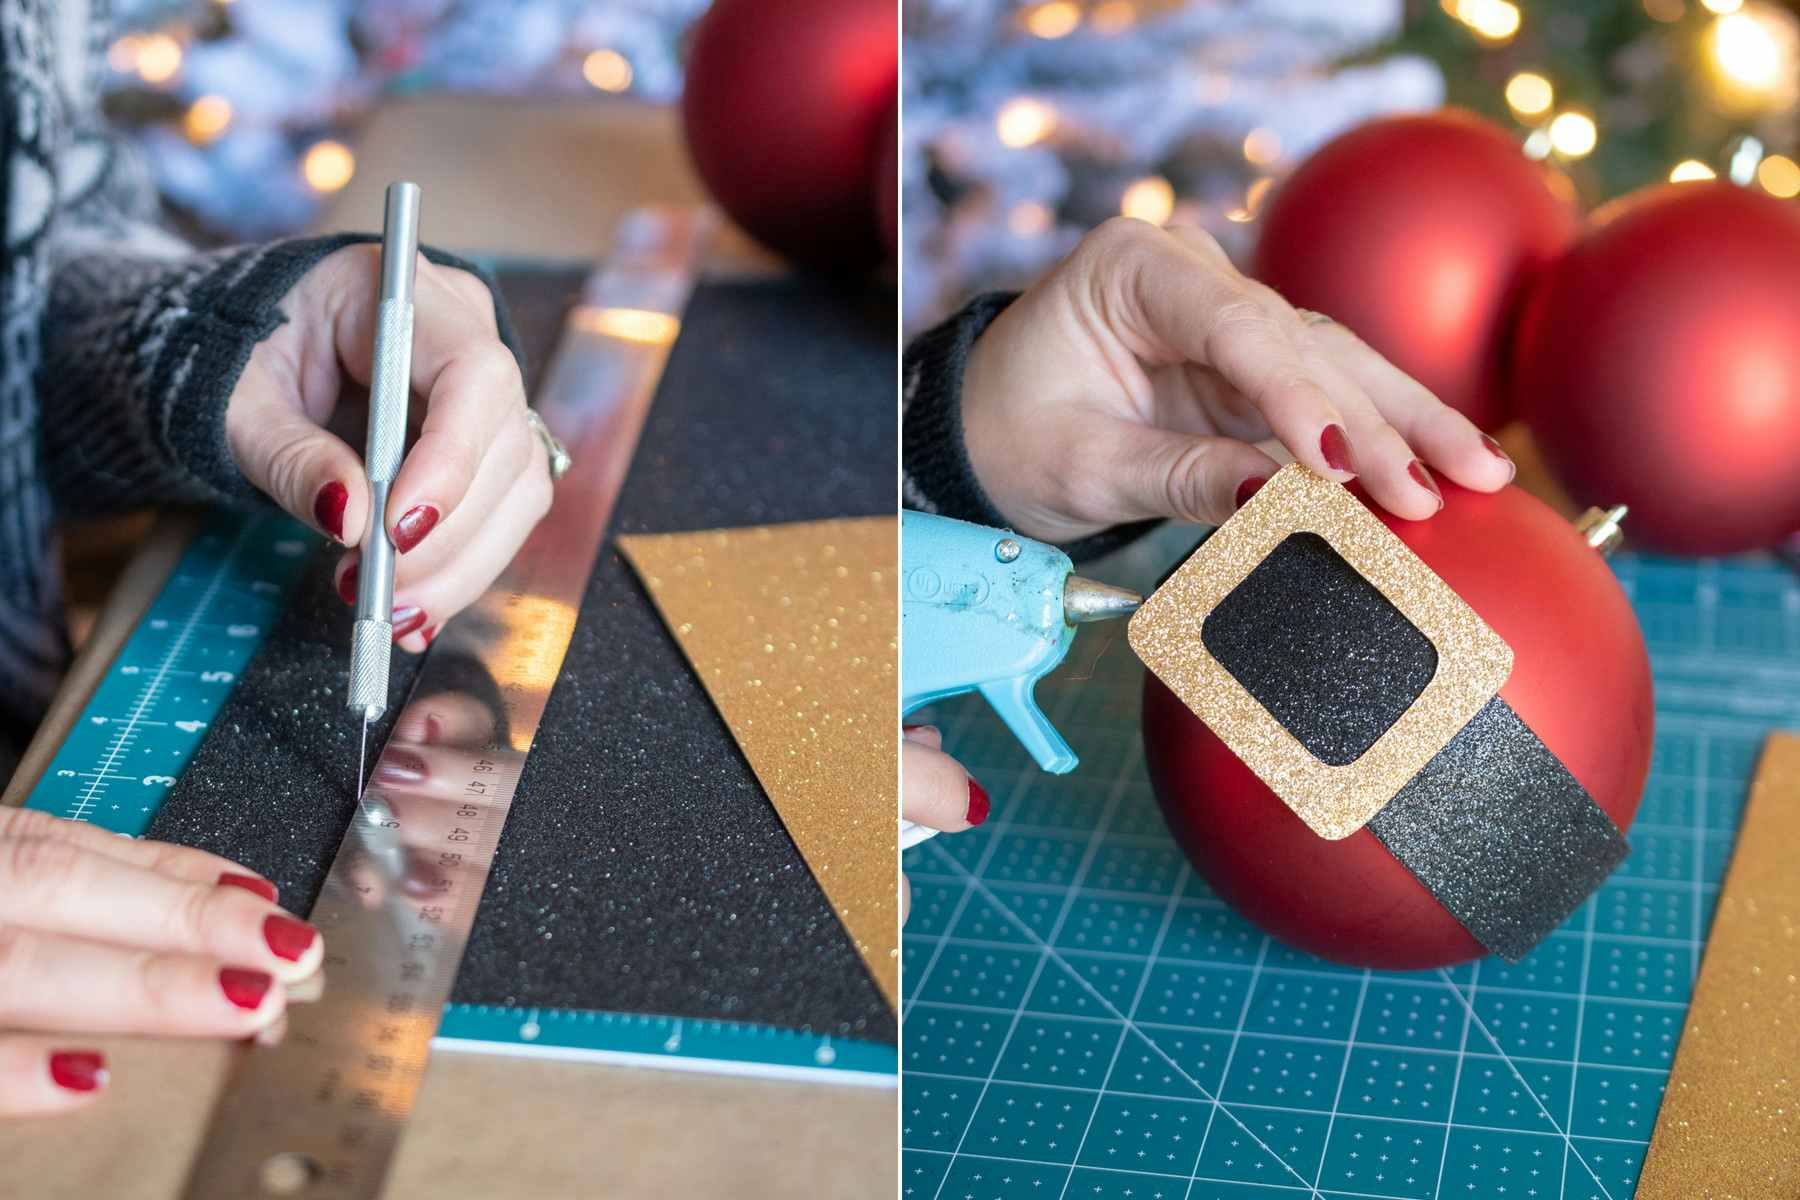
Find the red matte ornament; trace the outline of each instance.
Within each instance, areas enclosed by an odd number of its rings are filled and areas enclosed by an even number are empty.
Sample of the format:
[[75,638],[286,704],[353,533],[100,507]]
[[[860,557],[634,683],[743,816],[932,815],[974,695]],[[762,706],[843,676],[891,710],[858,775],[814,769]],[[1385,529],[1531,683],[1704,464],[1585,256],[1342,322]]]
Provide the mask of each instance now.
[[881,0],[717,0],[693,28],[682,107],[687,143],[696,168],[720,206],[756,238],[795,261],[831,269],[863,268],[880,260],[883,250],[872,186],[876,159],[897,86],[898,31],[895,5]]
[[[1650,665],[1634,612],[1604,559],[1555,511],[1514,486],[1489,496],[1442,482],[1445,506],[1432,520],[1411,523],[1376,509],[1382,520],[1510,644],[1515,665],[1500,694],[1622,830],[1629,830],[1649,768],[1653,716]],[[1153,675],[1146,673],[1142,721],[1149,774],[1167,823],[1200,875],[1237,911],[1279,940],[1337,962],[1380,969],[1422,969],[1474,959],[1486,950],[1366,828],[1335,842],[1318,837]]]
[[1645,189],[1601,208],[1573,250],[1541,278],[1525,308],[1514,353],[1516,405],[1556,477],[1580,504],[1629,505],[1628,536],[1634,543],[1680,554],[1725,554],[1772,546],[1800,526],[1800,208],[1755,191],[1718,182],[1671,184]]
[[1525,157],[1514,137],[1471,113],[1446,109],[1437,113],[1380,119],[1358,127],[1319,148],[1278,187],[1263,210],[1251,273],[1297,305],[1333,316],[1432,392],[1489,432],[1506,423],[1506,352],[1518,304],[1531,277],[1564,249],[1576,232],[1576,213],[1554,189],[1547,169]]

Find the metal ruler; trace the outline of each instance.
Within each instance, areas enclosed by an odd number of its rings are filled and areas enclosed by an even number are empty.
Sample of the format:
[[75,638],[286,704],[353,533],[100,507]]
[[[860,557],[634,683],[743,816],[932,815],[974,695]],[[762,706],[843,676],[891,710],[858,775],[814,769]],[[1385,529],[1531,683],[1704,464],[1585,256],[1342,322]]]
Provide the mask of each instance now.
[[[620,240],[619,249],[572,313],[536,405],[544,421],[569,448],[575,464],[560,482],[550,511],[496,582],[474,605],[444,626],[406,704],[432,730],[433,779],[407,788],[371,787],[365,792],[310,916],[326,946],[324,991],[317,1002],[290,1007],[285,1035],[275,1044],[246,1046],[226,1085],[183,1195],[189,1200],[238,1200],[251,1196],[370,1197],[378,1195],[415,1098],[518,781],[566,652],[580,602],[692,283],[705,223],[691,213],[643,214]],[[497,687],[497,701],[456,684],[456,659],[481,664]]]

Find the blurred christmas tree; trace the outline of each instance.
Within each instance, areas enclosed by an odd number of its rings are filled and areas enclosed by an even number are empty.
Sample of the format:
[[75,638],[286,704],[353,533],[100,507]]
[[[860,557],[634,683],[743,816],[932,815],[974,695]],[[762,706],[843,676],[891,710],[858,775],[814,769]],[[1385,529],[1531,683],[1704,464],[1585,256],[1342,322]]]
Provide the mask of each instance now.
[[1375,54],[1416,53],[1439,64],[1447,84],[1446,100],[1521,128],[1527,153],[1559,160],[1587,202],[1594,203],[1666,178],[1729,177],[1788,198],[1800,193],[1800,168],[1793,156],[1800,137],[1800,23],[1790,9],[1760,0],[1445,0],[1415,3],[1400,34],[1376,48]]
[[1235,254],[1248,247],[1262,198],[1296,162],[1343,129],[1384,113],[1454,104],[1481,112],[1516,130],[1524,153],[1557,161],[1589,204],[1659,179],[1721,175],[1784,197],[1800,193],[1795,95],[1800,26],[1792,10],[1759,0],[1117,0],[905,0],[903,179],[905,308],[908,327],[919,329],[978,289],[1026,284],[1096,222],[1121,212],[1161,223],[1177,218],[1207,227]]
[[108,54],[103,90],[106,114],[140,145],[174,214],[202,236],[260,237],[295,231],[311,220],[323,196],[346,185],[355,169],[354,129],[383,94],[440,89],[502,94],[621,95],[666,101],[680,94],[680,40],[706,0],[122,0],[116,7],[120,31]]

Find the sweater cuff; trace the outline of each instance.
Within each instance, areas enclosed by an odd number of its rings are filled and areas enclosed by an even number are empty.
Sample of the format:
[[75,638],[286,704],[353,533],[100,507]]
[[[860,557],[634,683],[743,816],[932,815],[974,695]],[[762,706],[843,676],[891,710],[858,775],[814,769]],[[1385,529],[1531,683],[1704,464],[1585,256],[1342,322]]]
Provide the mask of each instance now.
[[[372,234],[340,234],[231,249],[175,260],[85,256],[61,265],[54,282],[45,329],[45,361],[41,370],[42,444],[45,473],[60,511],[68,515],[96,515],[160,503],[215,503],[249,507],[268,501],[245,477],[231,455],[225,432],[225,409],[254,348],[287,319],[278,305],[313,266],[342,247],[380,240]],[[462,259],[425,246],[421,251],[429,261],[476,273],[494,294],[499,335],[518,358],[517,343],[497,291],[488,275]]]
[[[993,292],[978,296],[945,321],[912,341],[903,358],[903,501],[907,507],[994,527],[1011,528],[979,482],[968,456],[961,410],[961,387],[969,353],[975,341],[1020,292]],[[1114,527],[1058,547],[1078,562],[1098,557],[1139,537],[1160,523],[1152,519]]]

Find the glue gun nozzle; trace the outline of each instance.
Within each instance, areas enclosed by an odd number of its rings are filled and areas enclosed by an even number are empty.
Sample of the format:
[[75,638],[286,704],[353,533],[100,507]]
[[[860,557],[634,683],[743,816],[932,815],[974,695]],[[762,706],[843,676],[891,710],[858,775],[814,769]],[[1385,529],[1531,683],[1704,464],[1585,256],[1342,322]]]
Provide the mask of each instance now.
[[1072,575],[1067,578],[1064,587],[1064,616],[1068,623],[1077,624],[1129,616],[1142,605],[1144,597],[1130,590]]

